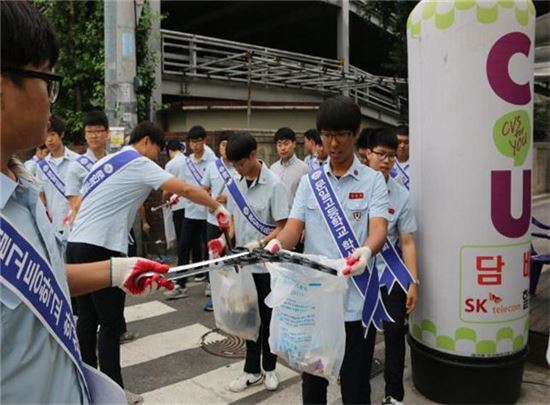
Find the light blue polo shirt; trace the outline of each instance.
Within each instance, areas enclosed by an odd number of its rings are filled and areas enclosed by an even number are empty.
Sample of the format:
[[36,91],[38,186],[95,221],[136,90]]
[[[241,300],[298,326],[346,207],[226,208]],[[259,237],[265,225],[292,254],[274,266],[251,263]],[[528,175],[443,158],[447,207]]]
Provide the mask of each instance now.
[[37,156],[35,154],[32,158],[24,162],[24,165],[27,170],[34,176],[36,176],[37,166],[37,164],[39,160]]
[[[212,197],[214,198],[220,194],[223,190],[222,194],[227,195],[229,200],[229,193],[224,185],[224,181],[219,173],[216,165],[216,161],[212,161],[214,162],[210,162],[206,168],[203,179],[202,185],[208,188]],[[207,222],[214,226],[218,226],[215,216],[207,210]],[[238,174],[230,163],[226,161],[225,165],[229,172],[234,178],[238,177]]]
[[[65,185],[66,183],[65,194],[67,196],[76,196],[80,195],[80,191],[83,182],[89,171],[77,161],[75,160],[71,162],[67,171]],[[96,163],[98,159],[90,149],[87,150],[84,156],[88,157],[93,163]]]
[[[6,287],[0,285],[0,339],[1,343],[0,368],[0,404],[14,403],[25,404],[60,403],[73,404],[88,403],[77,369],[66,353],[27,306]],[[48,219],[43,205],[38,196],[38,187],[22,180],[18,184],[0,172],[0,211],[26,238],[29,243],[50,263],[56,279],[64,293],[68,296],[69,292],[60,248],[54,235],[54,229]]]
[[[169,173],[173,175],[180,180],[184,180],[184,176],[183,174],[185,163],[186,156],[182,152],[177,151],[175,156],[171,160],[167,162],[165,166],[165,170]],[[172,211],[176,211],[178,210],[185,209],[188,202],[188,200],[184,198],[180,198],[178,203],[171,207]]]
[[[416,232],[417,226],[413,210],[409,192],[405,188],[390,177],[388,177],[387,185],[388,189],[389,204],[388,213],[388,239],[395,247],[401,234]],[[382,261],[377,260],[377,266],[379,277],[381,277],[385,266]]]
[[[146,157],[142,156],[135,159],[128,163],[97,186],[87,197],[83,199],[69,236],[69,242],[79,242],[98,246],[121,253],[127,254],[128,242],[128,234],[133,224],[138,209],[146,199],[152,190],[157,190],[168,180],[174,176]],[[121,151],[105,157],[96,163],[96,167],[127,149],[135,149],[131,146],[125,146]]]
[[[242,176],[235,179],[238,186],[251,209],[253,209],[257,216],[263,223],[275,225],[276,221],[284,220],[288,218],[289,210],[289,204],[288,189],[281,181],[263,162],[259,177],[248,187],[246,179]],[[235,203],[232,197],[229,197],[227,205],[228,210],[232,213],[235,227],[236,246],[243,246],[249,242],[258,241],[266,236],[252,226]],[[251,271],[255,273],[263,273],[267,272],[265,266],[261,265],[251,266]]]
[[[188,201],[185,212],[185,218],[200,220],[206,220],[207,216],[207,207]],[[205,151],[202,156],[198,161],[192,153],[187,159],[190,159],[194,163],[202,177],[204,178],[204,174],[209,163],[215,160],[215,155]],[[186,162],[184,162],[183,179],[190,184],[201,187],[202,185],[202,181],[199,183],[192,174]]]
[[[60,193],[50,182],[39,167],[37,167],[37,174],[36,176],[41,183],[41,189],[44,193],[46,198],[46,205],[51,216],[54,227],[58,232],[63,233],[64,229],[63,219],[68,213],[70,209],[69,203],[65,196]],[[49,153],[44,160],[49,163],[50,167],[55,171],[60,179],[66,184],[66,176],[71,162],[76,159],[79,155],[65,146],[64,149],[64,154],[58,164]],[[67,235],[63,234],[63,238],[66,239]]]
[[[332,174],[329,160],[322,166],[345,212],[347,218],[356,235],[358,242],[363,246],[368,236],[369,218],[378,217],[388,219],[388,194],[384,177],[379,173],[362,164],[355,156],[352,165],[346,174],[338,179]],[[295,218],[305,223],[304,254],[322,255],[334,259],[341,258],[340,253],[324,220],[309,183],[308,177],[304,176],[299,184],[289,218]],[[361,320],[363,305],[363,300],[350,277],[345,299],[345,321],[354,321]]]

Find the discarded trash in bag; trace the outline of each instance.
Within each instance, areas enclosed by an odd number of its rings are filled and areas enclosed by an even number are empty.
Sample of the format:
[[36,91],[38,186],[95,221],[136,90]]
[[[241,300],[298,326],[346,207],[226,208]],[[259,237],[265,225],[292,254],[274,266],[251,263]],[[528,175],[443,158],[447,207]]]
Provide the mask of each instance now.
[[[266,304],[273,309],[269,342],[271,351],[286,360],[292,369],[323,377],[334,383],[338,378],[345,351],[344,296],[347,286],[346,278],[334,276],[299,264],[284,263],[265,263],[271,275],[271,292],[265,300]],[[344,261],[324,258],[319,256],[304,255],[316,261],[335,269],[344,268]]]

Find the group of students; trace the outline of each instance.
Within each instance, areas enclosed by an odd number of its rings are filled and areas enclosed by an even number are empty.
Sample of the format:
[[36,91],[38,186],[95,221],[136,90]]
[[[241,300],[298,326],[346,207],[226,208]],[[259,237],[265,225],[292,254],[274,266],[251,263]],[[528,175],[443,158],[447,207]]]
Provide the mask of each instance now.
[[[354,154],[361,123],[361,112],[353,100],[342,96],[328,98],[319,106],[315,130],[305,137],[314,142],[316,155],[304,163],[294,155],[295,133],[283,127],[274,135],[281,160],[269,168],[258,157],[256,140],[248,133],[223,135],[219,147],[221,159],[207,153],[201,129],[189,132],[192,158],[173,156],[185,162],[183,175],[159,167],[155,162],[165,145],[161,129],[145,121],[132,130],[128,144],[119,152],[106,156],[99,146],[108,126],[92,122],[85,126],[89,151],[78,156],[62,146],[60,122],[50,118],[50,106],[56,100],[62,78],[51,73],[60,52],[54,31],[35,6],[26,2],[2,2],[2,76],[0,241],[1,277],[1,402],[52,403],[85,403],[97,401],[108,383],[90,371],[98,367],[122,388],[119,339],[123,326],[124,292],[142,294],[162,288],[173,289],[173,284],[161,275],[168,270],[167,266],[143,258],[127,257],[129,233],[136,215],[151,190],[161,189],[165,199],[177,203],[177,195],[183,198],[178,221],[185,224],[179,238],[189,242],[177,261],[187,261],[195,234],[205,234],[211,256],[221,255],[229,240],[235,238],[236,245],[270,250],[293,249],[303,241],[303,253],[346,259],[348,264],[338,272],[349,281],[345,299],[346,348],[340,375],[342,403],[370,403],[370,370],[374,348],[375,326],[363,324],[364,278],[376,273],[380,278],[382,298],[394,322],[384,322],[386,345],[386,404],[403,401],[403,372],[405,348],[406,314],[415,309],[418,282],[414,238],[416,227],[407,191],[392,178],[399,175],[408,182],[407,165],[395,165],[396,153],[405,146],[391,130],[374,130],[365,137],[366,165]],[[268,342],[271,311],[263,301],[270,291],[269,273],[260,265],[251,270],[258,293],[262,326],[257,342],[248,341],[244,373],[229,385],[233,392],[264,381],[267,389],[277,389],[276,356],[271,353]],[[384,266],[369,267],[386,244],[398,245],[413,280],[404,290],[395,287]],[[327,379],[302,373],[302,397],[304,403],[326,403]],[[37,163],[36,180],[13,155],[45,142],[50,154]],[[79,317],[75,328],[68,296],[78,296]],[[328,216],[338,219],[340,228],[334,227]],[[156,275],[140,278],[144,272],[152,272]],[[48,209],[39,199],[41,190]],[[348,230],[346,238],[341,238],[343,228]]]

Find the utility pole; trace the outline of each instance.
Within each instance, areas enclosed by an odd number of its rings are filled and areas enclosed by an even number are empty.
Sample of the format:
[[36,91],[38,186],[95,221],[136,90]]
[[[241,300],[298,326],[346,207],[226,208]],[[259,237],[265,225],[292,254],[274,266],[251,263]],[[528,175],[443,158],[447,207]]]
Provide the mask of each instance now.
[[138,16],[138,6],[135,1],[104,0],[104,24],[105,46],[105,110],[111,126],[124,127],[126,134],[137,125],[137,106],[135,88],[137,79],[136,72],[136,62],[135,29]]
[[[343,72],[348,74],[349,70],[349,11],[350,9],[349,4],[349,0],[341,0],[341,5],[339,9],[338,15],[337,34],[337,53],[338,59],[342,61],[343,67]],[[349,89],[344,90],[344,95],[349,95]]]

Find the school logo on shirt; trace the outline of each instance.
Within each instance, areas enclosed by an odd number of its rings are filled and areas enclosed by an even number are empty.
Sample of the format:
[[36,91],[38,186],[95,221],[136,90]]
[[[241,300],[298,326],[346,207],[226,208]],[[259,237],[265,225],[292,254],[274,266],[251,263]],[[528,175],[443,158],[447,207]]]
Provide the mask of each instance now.
[[392,208],[388,208],[388,213],[393,215],[395,212],[396,211]]
[[103,169],[106,174],[111,174],[113,171],[113,166],[111,164],[107,163],[108,164],[105,164]]
[[362,213],[361,211],[354,211],[352,215],[353,215],[353,219],[356,221],[359,221],[361,219]]
[[248,207],[244,206],[246,207],[243,207],[243,213],[245,216],[249,215],[250,211]]
[[315,181],[319,179],[321,175],[321,172],[319,171],[317,171],[312,173],[312,179]]

